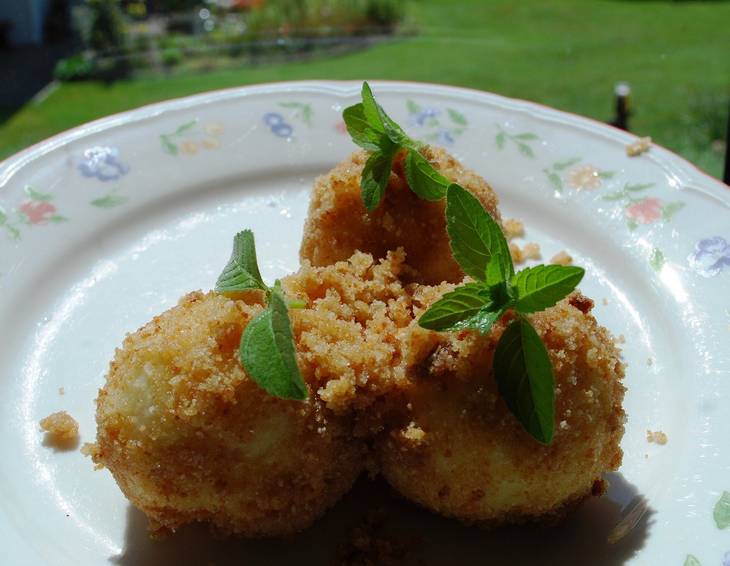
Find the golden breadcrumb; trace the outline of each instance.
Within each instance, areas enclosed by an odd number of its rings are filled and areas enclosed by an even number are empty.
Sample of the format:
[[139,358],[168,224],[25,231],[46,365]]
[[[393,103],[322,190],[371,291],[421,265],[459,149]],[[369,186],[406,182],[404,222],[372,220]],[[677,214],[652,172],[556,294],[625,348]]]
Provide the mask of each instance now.
[[572,264],[573,260],[572,256],[563,250],[555,254],[550,260],[550,264],[553,264],[567,266]]
[[510,242],[509,245],[510,254],[515,265],[520,265],[524,263],[528,260],[537,260],[541,259],[541,254],[539,245],[536,243],[526,243],[524,247],[522,248],[514,242]]
[[666,434],[662,431],[651,431],[647,430],[646,437],[647,435],[647,441],[651,443],[655,443],[659,445],[664,445],[668,443],[668,438]]
[[524,235],[524,225],[522,221],[512,218],[503,220],[503,226],[505,237],[509,240],[525,236]]
[[61,448],[66,448],[78,441],[79,426],[76,420],[65,411],[59,411],[48,416],[42,419],[39,423],[41,429],[46,432],[48,442],[52,445]]
[[525,244],[522,250],[525,258],[529,260],[537,260],[541,259],[541,253],[539,244],[530,242]]
[[109,469],[128,498],[148,515],[155,533],[195,521],[207,521],[222,531],[253,536],[279,535],[306,528],[348,489],[370,459],[367,446],[376,446],[374,455],[388,481],[405,496],[439,512],[465,520],[497,523],[553,514],[597,490],[602,473],[616,468],[621,460],[623,369],[610,336],[589,313],[593,302],[576,293],[549,310],[530,316],[548,349],[556,376],[556,433],[551,446],[541,446],[524,431],[497,394],[490,367],[493,350],[506,322],[501,320],[486,337],[473,332],[438,333],[419,328],[417,319],[431,303],[455,285],[426,286],[401,283],[405,256],[399,249],[377,264],[369,254],[357,253],[348,261],[317,268],[305,263],[299,272],[281,281],[288,296],[304,301],[306,308],[290,310],[299,366],[310,391],[308,402],[285,401],[267,395],[244,373],[236,354],[243,327],[262,307],[254,299],[234,300],[215,293],[192,293],[125,340],[118,350],[98,399],[96,447],[88,449],[96,463]]
[[626,152],[627,156],[631,157],[635,157],[647,152],[650,150],[652,142],[652,137],[642,137],[631,143],[626,146]]
[[[348,258],[357,250],[370,253],[377,259],[384,257],[388,251],[403,247],[408,257],[408,264],[415,272],[404,274],[412,280],[428,284],[435,284],[443,281],[456,282],[462,279],[463,273],[451,254],[445,229],[445,199],[435,202],[423,201],[408,188],[403,168],[403,152],[396,159],[384,199],[375,211],[368,213],[362,203],[360,185],[361,172],[368,157],[368,152],[359,151],[316,180],[311,199],[300,251],[301,260],[308,260],[315,266],[329,265]],[[443,149],[427,147],[421,152],[445,177],[460,184],[476,196],[496,221],[500,222],[496,196],[490,186],[477,174],[465,168]]]

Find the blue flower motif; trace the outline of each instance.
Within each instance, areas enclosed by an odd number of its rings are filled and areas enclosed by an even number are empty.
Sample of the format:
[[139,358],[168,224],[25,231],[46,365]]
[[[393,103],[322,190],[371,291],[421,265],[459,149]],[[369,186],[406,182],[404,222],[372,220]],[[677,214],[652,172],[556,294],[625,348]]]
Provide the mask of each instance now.
[[434,119],[441,113],[439,110],[432,108],[424,108],[424,109],[412,115],[411,119],[411,123],[418,126],[424,126],[426,122]]
[[716,236],[700,240],[695,246],[695,251],[689,256],[688,260],[691,267],[701,275],[705,277],[711,277],[716,275],[730,265],[730,245],[722,236]]
[[102,181],[107,181],[119,179],[129,171],[129,167],[118,160],[119,151],[116,148],[103,146],[95,146],[85,150],[82,158],[78,165],[79,171],[86,177],[95,177]]
[[730,566],[730,551],[727,551],[724,555],[722,566]]
[[264,115],[263,119],[264,123],[268,126],[273,134],[279,137],[287,138],[293,134],[293,127],[289,124],[286,121],[282,115],[276,112],[269,112]]

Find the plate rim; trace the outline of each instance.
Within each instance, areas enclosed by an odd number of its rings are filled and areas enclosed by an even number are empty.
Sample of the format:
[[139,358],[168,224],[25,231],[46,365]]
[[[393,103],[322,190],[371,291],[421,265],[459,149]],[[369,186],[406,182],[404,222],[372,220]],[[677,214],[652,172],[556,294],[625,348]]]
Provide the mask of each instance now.
[[[0,192],[17,172],[48,153],[69,143],[111,128],[151,118],[166,112],[214,102],[267,92],[302,88],[310,90],[326,90],[344,96],[358,90],[364,80],[314,80],[276,81],[210,90],[195,94],[171,98],[115,113],[69,128],[33,144],[0,161]],[[527,110],[531,109],[568,119],[572,125],[585,127],[605,136],[621,139],[628,144],[643,137],[590,117],[559,109],[537,102],[468,87],[417,81],[375,79],[367,82],[376,87],[380,85],[391,87],[405,86],[426,88],[432,91],[455,91],[466,95],[490,98],[496,101],[520,106]],[[730,190],[730,185],[712,176],[685,158],[664,146],[652,141],[652,148],[669,155],[675,163],[691,175],[698,175],[701,180],[717,187]]]

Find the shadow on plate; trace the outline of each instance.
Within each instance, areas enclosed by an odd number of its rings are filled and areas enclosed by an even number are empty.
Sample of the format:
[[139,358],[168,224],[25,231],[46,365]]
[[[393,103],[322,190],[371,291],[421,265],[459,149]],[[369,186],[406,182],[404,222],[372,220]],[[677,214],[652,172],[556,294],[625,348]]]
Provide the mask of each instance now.
[[[556,527],[532,525],[485,530],[464,525],[427,512],[401,498],[382,480],[360,479],[350,493],[308,531],[285,539],[265,540],[215,539],[203,525],[186,527],[163,541],[153,541],[148,538],[146,517],[131,505],[128,510],[125,546],[122,554],[111,559],[112,563],[124,566],[215,564],[219,566],[231,564],[262,565],[297,564],[336,565],[345,552],[349,564],[382,563],[389,554],[393,564],[435,565],[448,564],[537,564],[541,565],[590,564],[594,566],[623,564],[643,546],[652,523],[652,511],[646,506],[644,497],[619,474],[608,474],[609,490],[604,497],[590,499]],[[353,532],[359,528],[371,538],[359,536],[359,544],[353,545]]]

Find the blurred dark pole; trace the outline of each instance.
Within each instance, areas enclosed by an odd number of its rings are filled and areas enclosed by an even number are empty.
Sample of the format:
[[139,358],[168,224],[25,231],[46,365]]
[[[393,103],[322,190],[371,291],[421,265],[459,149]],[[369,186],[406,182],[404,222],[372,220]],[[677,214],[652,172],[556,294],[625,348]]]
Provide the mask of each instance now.
[[614,86],[615,104],[615,118],[609,123],[612,125],[623,130],[628,131],[629,129],[628,120],[630,116],[630,86],[624,82],[619,82]]
[[726,184],[730,185],[730,104],[728,109],[727,124],[727,128],[725,140],[725,158],[723,180]]

